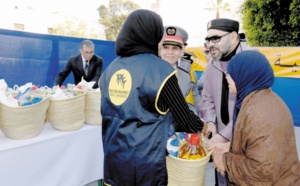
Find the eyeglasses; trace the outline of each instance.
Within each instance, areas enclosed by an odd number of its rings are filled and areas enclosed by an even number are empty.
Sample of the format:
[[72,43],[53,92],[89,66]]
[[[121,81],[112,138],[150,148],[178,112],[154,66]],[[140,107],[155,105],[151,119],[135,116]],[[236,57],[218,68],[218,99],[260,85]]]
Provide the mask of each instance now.
[[216,43],[220,42],[221,38],[225,36],[230,34],[232,32],[229,32],[225,34],[220,36],[216,36],[206,37],[205,40],[208,45],[210,42],[210,41],[214,43]]
[[94,53],[94,51],[88,52],[89,51],[84,51],[84,54],[87,55],[93,55]]

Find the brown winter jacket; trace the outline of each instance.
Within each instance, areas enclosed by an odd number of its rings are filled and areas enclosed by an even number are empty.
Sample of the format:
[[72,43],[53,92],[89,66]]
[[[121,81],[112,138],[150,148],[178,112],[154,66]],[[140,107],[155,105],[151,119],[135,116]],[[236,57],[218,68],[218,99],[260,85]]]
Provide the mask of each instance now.
[[291,114],[285,103],[270,89],[266,89],[251,93],[243,101],[242,106],[235,124],[235,129],[230,151],[223,155],[223,161],[228,176],[231,181],[230,185],[260,186],[261,185],[291,186],[300,185],[300,164],[298,158],[295,139],[295,135],[293,122]]

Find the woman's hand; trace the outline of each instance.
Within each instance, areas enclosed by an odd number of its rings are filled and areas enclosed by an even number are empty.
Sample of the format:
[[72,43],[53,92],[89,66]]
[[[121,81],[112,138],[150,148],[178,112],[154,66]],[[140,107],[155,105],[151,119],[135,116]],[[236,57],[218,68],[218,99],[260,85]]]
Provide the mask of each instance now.
[[212,150],[217,143],[224,143],[226,142],[224,138],[220,135],[219,134],[215,134],[211,139],[207,141],[206,147],[208,150]]
[[213,165],[216,170],[220,173],[221,173],[222,176],[225,176],[225,172],[226,170],[222,160],[222,157],[224,153],[215,153],[214,151],[213,160]]
[[207,125],[207,129],[205,133],[205,136],[208,137],[209,137],[210,134],[215,135],[216,133],[216,127],[214,123],[212,122],[208,122]]
[[229,152],[230,144],[230,142],[225,142],[227,143],[217,143],[212,146],[212,147],[214,150],[214,152],[212,154],[213,162],[213,166],[215,167],[217,171],[221,173],[221,175],[225,176],[225,170],[226,172],[225,166],[224,166],[222,157],[225,152]]
[[207,123],[203,121],[203,127],[201,131],[202,134],[205,135],[208,128],[208,124]]
[[227,143],[217,143],[212,146],[211,146],[214,150],[213,154],[217,154],[222,153],[229,152],[230,144],[230,142],[225,142]]

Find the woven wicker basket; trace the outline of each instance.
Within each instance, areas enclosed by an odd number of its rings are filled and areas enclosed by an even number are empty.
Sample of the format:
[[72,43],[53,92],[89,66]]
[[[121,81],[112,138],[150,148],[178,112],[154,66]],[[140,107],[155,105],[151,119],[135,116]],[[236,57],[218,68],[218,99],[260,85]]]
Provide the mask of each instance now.
[[101,96],[101,95],[100,91],[88,91],[86,95],[85,110],[85,123],[93,125],[101,125],[102,121],[102,118],[100,110]]
[[70,98],[63,99],[57,100],[50,100],[50,103],[49,108],[47,111],[47,119],[48,121],[55,129],[63,131],[72,131],[80,129],[84,124],[85,118],[84,113],[85,101],[85,97],[86,93],[81,93],[83,94]]
[[202,145],[204,148],[206,152],[206,157],[203,158],[198,160],[191,160],[181,159],[170,155],[166,157],[167,162],[168,178],[168,186],[204,186],[205,182],[205,178],[206,168],[209,161],[211,155],[213,151],[207,151],[205,147],[205,142],[206,141],[202,140]]
[[49,97],[46,97],[39,103],[27,106],[19,107],[10,107],[0,103],[0,123],[1,129],[6,137],[10,138],[15,139],[27,139],[35,137],[39,135],[45,123],[46,116],[46,112],[49,106]]

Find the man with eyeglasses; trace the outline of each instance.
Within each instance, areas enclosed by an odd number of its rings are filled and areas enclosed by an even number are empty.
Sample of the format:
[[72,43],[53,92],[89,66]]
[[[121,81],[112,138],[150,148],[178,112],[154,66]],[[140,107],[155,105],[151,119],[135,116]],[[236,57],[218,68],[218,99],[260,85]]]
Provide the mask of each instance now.
[[57,85],[61,86],[62,85],[64,81],[70,73],[71,72],[73,72],[75,85],[77,85],[81,80],[83,76],[84,81],[90,82],[94,81],[95,83],[92,88],[94,89],[98,88],[98,82],[102,72],[103,64],[103,60],[101,57],[94,54],[94,43],[89,40],[85,40],[81,42],[80,52],[81,53],[75,56],[71,56],[65,66],[62,70],[57,76],[54,82],[54,86]]
[[[199,106],[201,116],[208,124],[208,128],[206,136],[212,134],[212,138],[208,142],[208,147],[210,147],[216,143],[224,143],[232,140],[232,124],[233,110],[236,98],[236,94],[229,93],[228,84],[225,77],[227,70],[227,62],[240,51],[252,49],[244,42],[240,42],[239,31],[239,22],[229,19],[220,18],[209,21],[207,25],[207,35],[205,39],[208,48],[212,57],[205,70],[205,77],[201,100]],[[227,179],[220,174],[216,172],[216,185],[227,185]]]

